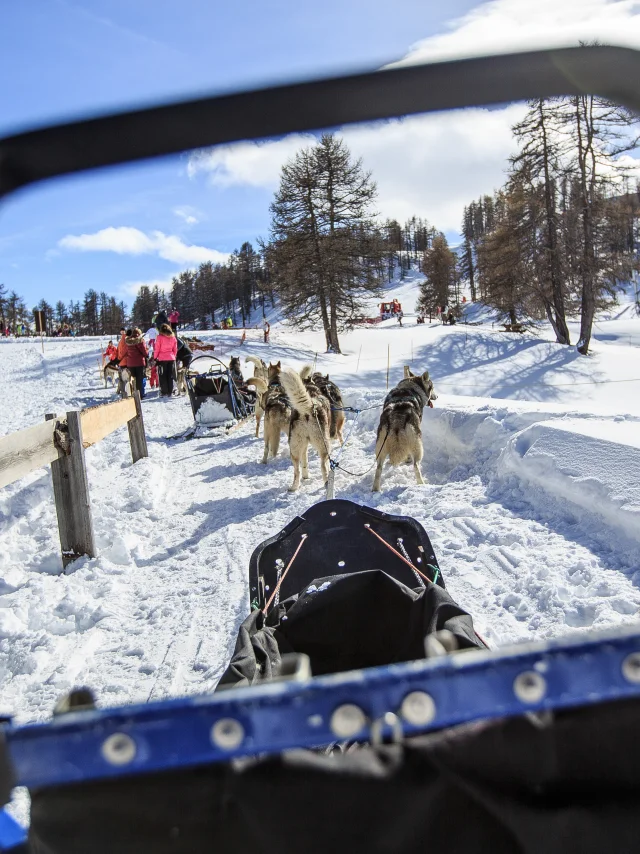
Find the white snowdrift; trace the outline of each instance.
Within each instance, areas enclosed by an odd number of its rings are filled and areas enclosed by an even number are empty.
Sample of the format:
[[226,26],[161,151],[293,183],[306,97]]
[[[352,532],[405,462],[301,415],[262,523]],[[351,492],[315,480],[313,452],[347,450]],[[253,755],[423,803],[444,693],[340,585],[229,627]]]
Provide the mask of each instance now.
[[637,424],[571,419],[564,419],[559,421],[542,421],[523,430],[510,439],[498,462],[498,473],[513,473],[523,480],[534,484],[559,499],[568,501],[605,519],[608,525],[621,529],[628,536],[640,542],[640,431]]

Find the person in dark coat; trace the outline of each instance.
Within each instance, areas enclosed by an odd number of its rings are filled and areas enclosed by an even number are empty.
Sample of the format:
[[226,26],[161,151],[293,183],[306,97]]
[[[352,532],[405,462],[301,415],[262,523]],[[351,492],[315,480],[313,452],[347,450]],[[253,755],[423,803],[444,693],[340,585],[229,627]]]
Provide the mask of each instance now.
[[144,372],[148,356],[147,348],[144,342],[142,331],[138,328],[134,328],[131,335],[126,338],[127,351],[126,360],[127,366],[135,380],[136,388],[140,393],[141,400],[144,396]]
[[177,338],[177,344],[176,365],[179,361],[186,370],[187,370],[193,358],[193,356],[189,346],[186,342],[179,338]]
[[156,327],[159,331],[164,324],[169,325],[169,320],[166,311],[162,310],[156,314],[154,322]]

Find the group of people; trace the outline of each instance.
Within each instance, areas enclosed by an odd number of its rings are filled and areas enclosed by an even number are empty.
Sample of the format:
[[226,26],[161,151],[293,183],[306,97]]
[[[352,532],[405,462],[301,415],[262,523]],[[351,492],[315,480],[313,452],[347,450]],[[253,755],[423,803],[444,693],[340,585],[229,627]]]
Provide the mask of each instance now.
[[[110,340],[104,354],[112,367],[127,368],[135,380],[137,390],[139,390],[141,399],[145,398],[146,368],[150,368],[149,380],[151,388],[159,386],[160,397],[170,398],[173,393],[173,386],[178,362],[186,369],[190,364],[193,357],[188,344],[177,337],[168,318],[166,322],[162,322],[161,314],[166,317],[166,313],[162,312],[155,316],[156,323],[144,335],[139,327],[120,330],[120,338],[116,347]],[[177,327],[178,320],[174,321]]]

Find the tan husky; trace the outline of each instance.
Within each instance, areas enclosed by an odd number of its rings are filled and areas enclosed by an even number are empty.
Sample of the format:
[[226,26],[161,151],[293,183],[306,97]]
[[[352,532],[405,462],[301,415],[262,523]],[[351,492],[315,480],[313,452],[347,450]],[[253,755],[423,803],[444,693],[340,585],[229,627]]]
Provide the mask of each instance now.
[[320,457],[323,482],[327,482],[329,474],[329,465],[331,409],[329,400],[311,380],[312,366],[305,366],[299,374],[290,369],[281,371],[280,380],[292,407],[289,429],[289,442],[290,454],[294,469],[294,479],[288,491],[296,491],[299,487],[301,475],[303,479],[309,478],[308,465],[308,447],[310,443],[316,450]]
[[405,378],[393,389],[389,392],[384,402],[377,433],[375,449],[377,464],[372,491],[380,491],[382,469],[387,456],[391,465],[399,465],[407,461],[412,462],[418,485],[424,483],[420,469],[423,452],[421,425],[422,414],[425,406],[433,407],[432,401],[437,399],[432,382],[427,371],[421,376],[414,375],[409,368],[405,366]]
[[288,434],[291,415],[291,407],[281,382],[281,362],[270,364],[267,370],[267,390],[259,396],[260,405],[264,416],[264,455],[262,461],[266,465],[270,456],[274,457],[278,454],[281,433]]
[[[269,383],[269,369],[264,361],[257,357],[249,355],[245,359],[245,364],[251,362],[254,366],[254,377],[262,379]],[[264,411],[262,404],[262,395],[259,394],[256,401],[255,413],[256,421],[256,431],[255,433],[256,439],[259,435],[260,424]]]

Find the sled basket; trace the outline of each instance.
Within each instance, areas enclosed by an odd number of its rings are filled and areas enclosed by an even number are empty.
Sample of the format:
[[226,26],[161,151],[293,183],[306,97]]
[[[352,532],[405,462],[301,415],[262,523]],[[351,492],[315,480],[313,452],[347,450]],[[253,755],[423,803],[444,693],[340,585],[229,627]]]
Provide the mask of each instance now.
[[255,393],[236,384],[228,368],[223,362],[213,355],[203,355],[193,359],[185,378],[194,419],[198,424],[214,426],[222,425],[232,420],[240,420],[253,414],[255,407]]

